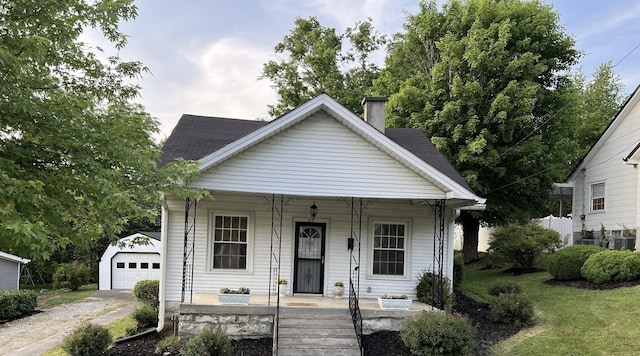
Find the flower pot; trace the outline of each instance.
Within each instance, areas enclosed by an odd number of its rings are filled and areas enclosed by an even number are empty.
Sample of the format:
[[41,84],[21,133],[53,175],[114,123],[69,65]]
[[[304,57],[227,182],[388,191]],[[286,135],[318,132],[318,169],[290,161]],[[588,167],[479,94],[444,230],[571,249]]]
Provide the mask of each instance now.
[[250,294],[218,294],[218,299],[220,304],[233,305],[248,305],[249,303],[250,298]]
[[279,287],[280,297],[286,297],[288,294],[289,286],[285,284],[280,284]]
[[334,286],[334,297],[336,298],[340,298],[343,296],[344,292],[344,287],[342,286]]
[[382,298],[378,298],[378,303],[381,309],[389,309],[404,310],[408,310],[410,307],[412,303],[412,299],[394,299]]

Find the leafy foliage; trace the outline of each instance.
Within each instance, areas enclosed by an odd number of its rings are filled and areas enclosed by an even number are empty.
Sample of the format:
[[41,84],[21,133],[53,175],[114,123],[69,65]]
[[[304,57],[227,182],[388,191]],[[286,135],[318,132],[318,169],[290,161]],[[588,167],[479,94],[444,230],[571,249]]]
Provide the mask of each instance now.
[[32,313],[35,309],[37,305],[37,296],[35,292],[28,290],[5,290],[0,292],[0,320],[8,320]]
[[604,251],[605,249],[601,247],[589,245],[572,245],[559,250],[550,255],[547,261],[547,268],[549,273],[557,280],[576,280],[583,279],[581,272],[582,267],[587,259],[593,254]]
[[493,296],[497,296],[501,294],[516,294],[521,293],[521,286],[516,283],[512,281],[508,280],[498,280],[490,285],[488,289],[489,295]]
[[109,332],[105,327],[94,325],[90,323],[85,323],[72,331],[64,340],[62,346],[63,350],[72,356],[100,356],[105,355],[112,341]]
[[602,284],[612,282],[618,282],[631,281],[640,278],[640,254],[631,251],[611,250],[606,250],[590,255],[581,268],[581,275],[588,281],[595,284]]
[[146,305],[148,305],[157,310],[159,305],[159,280],[139,280],[134,286],[132,292],[135,298]]
[[223,333],[220,331],[206,330],[199,333],[185,343],[180,355],[187,356],[198,356],[202,355],[219,356],[223,356],[232,355],[232,347],[230,339]]
[[418,301],[425,303],[442,310],[450,311],[453,305],[454,298],[454,294],[452,293],[449,280],[445,277],[440,278],[439,276],[431,272],[423,271],[418,277],[418,283],[416,287],[417,297]]
[[248,288],[242,287],[238,289],[222,288],[220,289],[219,293],[222,294],[250,294],[250,289]]
[[53,287],[57,289],[67,288],[73,291],[78,290],[80,286],[88,283],[90,275],[90,268],[85,264],[79,261],[73,261],[75,262],[62,264],[57,268],[53,276]]
[[532,223],[523,225],[517,224],[513,224],[496,229],[492,235],[489,244],[488,252],[499,254],[512,263],[515,268],[532,268],[534,263],[535,259],[545,253],[553,252],[561,246],[561,239],[559,233],[553,230],[547,229]]
[[179,355],[182,348],[183,344],[182,340],[176,335],[172,336],[168,336],[157,343],[156,348],[156,354],[165,355],[165,354],[172,355]]
[[141,306],[136,308],[132,313],[132,318],[136,321],[138,330],[141,330],[157,326],[158,322],[158,310],[150,305],[144,304]]
[[413,355],[427,356],[428,355],[471,355],[475,347],[474,336],[474,330],[466,318],[445,313],[430,313],[424,312],[415,317],[408,318],[403,322],[400,335],[403,341],[410,349]]
[[458,289],[462,282],[464,278],[464,263],[463,258],[460,254],[456,253],[454,257],[453,276],[453,285],[454,289]]
[[490,304],[491,312],[500,322],[510,324],[516,324],[527,323],[533,318],[534,314],[533,302],[531,300],[526,294],[520,293],[501,293],[495,296],[494,296]]

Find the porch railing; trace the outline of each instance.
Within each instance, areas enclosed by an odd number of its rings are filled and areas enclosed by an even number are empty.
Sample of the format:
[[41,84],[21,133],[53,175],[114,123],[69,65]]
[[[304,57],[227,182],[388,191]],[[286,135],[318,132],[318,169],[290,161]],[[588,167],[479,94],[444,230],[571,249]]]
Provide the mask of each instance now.
[[354,285],[352,277],[349,280],[349,307],[355,331],[357,337],[360,354],[363,355],[362,336],[362,319],[361,312],[359,306],[359,302]]

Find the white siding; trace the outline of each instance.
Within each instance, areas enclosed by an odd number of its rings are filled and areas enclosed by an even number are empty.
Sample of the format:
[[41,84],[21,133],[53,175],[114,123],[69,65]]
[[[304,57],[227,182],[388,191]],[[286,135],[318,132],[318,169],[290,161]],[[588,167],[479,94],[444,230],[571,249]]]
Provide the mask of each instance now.
[[19,270],[20,264],[16,262],[7,260],[0,258],[0,290],[15,290],[19,288],[18,277],[19,279]]
[[[254,293],[268,293],[271,209],[262,195],[244,194],[215,193],[213,201],[209,199],[198,203],[197,212],[195,262],[193,292],[215,292],[224,287],[234,288],[247,287]],[[433,216],[430,207],[414,205],[408,200],[391,200],[375,199],[367,207],[363,227],[361,252],[361,274],[360,289],[362,298],[374,298],[385,293],[415,295],[416,277],[423,270],[433,268]],[[210,211],[232,211],[250,213],[252,217],[253,235],[250,239],[251,259],[248,263],[247,271],[211,271],[207,262],[210,257],[208,232]],[[407,278],[400,277],[391,279],[371,276],[370,251],[371,246],[370,221],[376,218],[390,218],[410,221],[411,229]],[[325,247],[325,265],[323,287],[323,295],[332,296],[333,282],[342,281],[347,285],[349,278],[349,252],[347,248],[347,238],[350,234],[350,218],[348,205],[340,198],[316,199],[315,202],[319,209],[319,214],[315,221],[327,224]],[[171,211],[167,239],[167,287],[166,302],[179,301],[181,296],[184,218],[184,201],[170,198],[166,201]],[[293,197],[286,206],[283,222],[281,277],[291,282],[293,278],[294,244],[295,221],[308,222],[308,210],[313,200],[306,197]],[[452,273],[445,260],[445,274]],[[444,243],[448,242],[448,231]],[[445,252],[450,248],[445,245]]]
[[215,190],[266,193],[283,193],[297,195],[350,197],[408,198],[445,199],[445,193],[431,182],[401,164],[323,112],[319,112],[312,117],[275,136],[204,172],[193,186]]
[[[637,227],[638,181],[638,169],[631,165],[624,165],[622,159],[628,155],[638,142],[640,135],[640,106],[636,105],[627,112],[626,117],[619,117],[615,129],[584,166],[584,174],[577,173],[574,186],[573,215],[573,231],[592,230],[598,234],[602,223],[608,231]],[[605,182],[605,211],[591,212],[590,205],[590,193],[591,185],[600,182]],[[580,219],[581,214],[585,216],[584,221]]]

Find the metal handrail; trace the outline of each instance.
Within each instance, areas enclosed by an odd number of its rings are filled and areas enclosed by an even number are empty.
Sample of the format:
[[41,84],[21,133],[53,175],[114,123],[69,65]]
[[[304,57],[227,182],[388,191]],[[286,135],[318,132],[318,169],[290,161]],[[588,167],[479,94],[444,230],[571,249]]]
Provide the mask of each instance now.
[[355,331],[357,337],[360,354],[363,355],[362,336],[362,319],[361,312],[359,306],[359,302],[354,285],[352,278],[349,278],[349,307]]

